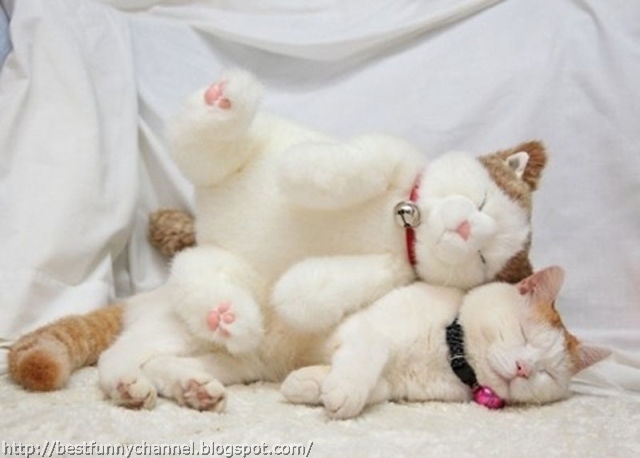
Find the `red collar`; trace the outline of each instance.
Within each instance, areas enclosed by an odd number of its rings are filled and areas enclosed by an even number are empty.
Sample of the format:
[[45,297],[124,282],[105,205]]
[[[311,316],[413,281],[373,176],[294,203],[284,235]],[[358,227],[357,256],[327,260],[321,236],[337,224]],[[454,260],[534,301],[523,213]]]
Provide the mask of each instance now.
[[[412,267],[415,267],[417,264],[417,260],[415,250],[415,228],[406,225],[405,230],[406,247],[408,260]],[[418,193],[420,185],[421,174],[418,174],[415,180],[409,196],[409,201],[416,205],[418,197]]]

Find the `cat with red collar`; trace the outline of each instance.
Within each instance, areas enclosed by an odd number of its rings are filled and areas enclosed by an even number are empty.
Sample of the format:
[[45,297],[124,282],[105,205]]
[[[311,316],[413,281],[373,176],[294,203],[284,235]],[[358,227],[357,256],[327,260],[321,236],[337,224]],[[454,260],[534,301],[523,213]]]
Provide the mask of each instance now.
[[[195,187],[197,246],[184,250],[173,259],[169,282],[155,290],[130,297],[123,306],[111,307],[38,330],[16,342],[10,353],[10,372],[14,380],[32,389],[52,389],[62,386],[74,368],[94,362],[101,354],[100,369],[104,389],[122,404],[138,405],[155,387],[142,381],[141,366],[151,355],[193,352],[193,346],[179,341],[184,327],[197,343],[197,351],[222,350],[230,355],[245,356],[261,348],[265,331],[277,326],[286,335],[314,336],[329,333],[345,318],[394,290],[416,281],[467,289],[494,280],[516,282],[532,273],[528,255],[531,238],[531,197],[547,160],[543,145],[535,141],[479,158],[462,152],[447,153],[431,161],[405,141],[382,134],[364,135],[343,143],[292,121],[258,109],[262,87],[250,74],[231,70],[218,82],[193,94],[169,126],[170,148],[179,167]],[[59,338],[69,330],[74,339]]]
[[[363,135],[345,143],[259,109],[260,85],[247,73],[230,72],[218,83],[192,96],[170,126],[170,137],[176,163],[196,187],[196,229],[198,246],[178,254],[173,262],[170,284],[178,313],[197,335],[222,346],[232,353],[242,353],[258,346],[264,325],[263,304],[299,332],[319,332],[335,326],[342,318],[416,278],[431,284],[442,284],[466,289],[493,279],[518,280],[531,273],[526,255],[530,240],[530,197],[545,161],[544,149],[537,143],[524,144],[512,150],[479,159],[463,153],[447,153],[428,164],[424,155],[402,140],[381,134]],[[223,308],[234,318],[220,319]]]

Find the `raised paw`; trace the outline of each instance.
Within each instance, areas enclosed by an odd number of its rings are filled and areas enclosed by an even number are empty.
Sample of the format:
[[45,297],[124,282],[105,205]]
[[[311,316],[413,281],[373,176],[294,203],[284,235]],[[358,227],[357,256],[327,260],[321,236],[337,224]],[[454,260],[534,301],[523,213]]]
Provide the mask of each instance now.
[[222,412],[226,406],[226,393],[223,385],[216,380],[201,381],[196,379],[188,379],[181,384],[182,391],[178,397],[178,401],[182,404],[197,410],[206,411]]
[[363,409],[366,404],[369,393],[348,380],[331,377],[327,377],[322,386],[321,399],[327,413],[330,417],[338,419],[345,419],[357,416]]
[[155,387],[146,379],[141,377],[130,379],[122,379],[118,381],[114,391],[111,394],[112,400],[118,405],[130,408],[139,409],[141,408],[150,409],[154,407],[157,399],[157,393]]
[[213,84],[205,91],[204,96],[205,103],[210,106],[216,106],[221,109],[226,110],[231,109],[231,102],[228,98],[224,96],[225,90],[227,83],[225,80],[223,80]]
[[329,371],[329,366],[310,366],[296,370],[289,374],[282,384],[280,390],[284,397],[291,403],[315,405],[321,404],[321,389],[322,383]]
[[[218,113],[221,117],[214,116],[218,121],[234,119],[244,125],[247,123],[257,107],[262,93],[262,87],[252,75],[246,72],[239,70],[229,70],[224,73],[220,79],[199,92],[200,96],[196,100],[205,110],[208,115]],[[229,127],[226,123],[219,127]]]
[[174,160],[188,179],[196,186],[210,186],[218,183],[241,168],[253,157],[256,150],[253,139],[254,135],[249,129],[258,108],[262,92],[262,87],[251,74],[237,70],[231,70],[224,73],[219,81],[206,87],[200,88],[187,98],[182,108],[172,119],[168,126],[167,134]]

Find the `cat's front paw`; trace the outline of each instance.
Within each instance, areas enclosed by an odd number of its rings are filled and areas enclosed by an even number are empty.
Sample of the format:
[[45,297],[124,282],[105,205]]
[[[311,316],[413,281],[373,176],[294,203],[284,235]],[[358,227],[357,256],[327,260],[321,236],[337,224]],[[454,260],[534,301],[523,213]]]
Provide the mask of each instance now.
[[332,281],[319,269],[315,269],[315,263],[309,260],[298,263],[286,272],[282,276],[276,283],[274,287],[271,301],[275,310],[288,324],[301,331],[308,332],[315,332],[328,329],[340,322],[343,314],[341,309],[335,306],[335,302],[339,295],[334,295],[331,289]]
[[191,378],[183,380],[180,384],[179,391],[176,396],[176,400],[181,404],[200,411],[204,411],[223,412],[226,406],[226,392],[224,386],[218,381],[214,379],[200,378]]
[[154,407],[157,399],[157,392],[155,388],[149,380],[142,376],[136,377],[124,377],[118,380],[115,386],[110,392],[109,396],[115,404],[125,407],[136,409],[144,408],[145,409],[150,409]]
[[321,399],[327,413],[331,418],[340,419],[347,419],[357,416],[363,409],[366,404],[369,392],[363,389],[355,383],[345,379],[328,376],[322,384]]
[[315,405],[321,404],[321,390],[322,384],[330,369],[330,366],[310,366],[296,370],[289,374],[282,384],[280,390],[284,397],[291,403]]

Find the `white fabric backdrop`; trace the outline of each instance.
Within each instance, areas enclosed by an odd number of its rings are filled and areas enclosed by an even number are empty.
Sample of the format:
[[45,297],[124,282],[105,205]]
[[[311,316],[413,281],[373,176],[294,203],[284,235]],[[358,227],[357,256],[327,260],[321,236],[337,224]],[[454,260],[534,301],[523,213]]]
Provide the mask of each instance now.
[[615,348],[614,358],[582,376],[575,388],[592,391],[612,387],[640,391],[640,89],[640,5],[632,0],[538,0],[349,1],[163,1],[1,0],[11,18],[10,29],[14,48],[0,74],[0,239],[3,246],[0,261],[0,337],[10,339],[55,317],[96,308],[114,298],[154,287],[166,277],[165,261],[146,243],[147,214],[160,206],[190,207],[191,191],[168,157],[162,136],[163,124],[185,95],[215,79],[223,67],[240,66],[255,72],[268,88],[265,104],[271,109],[343,138],[366,131],[382,130],[409,138],[431,157],[450,149],[488,152],[534,138],[544,140],[552,157],[535,200],[533,261],[537,267],[560,263],[568,272],[559,306],[569,327],[584,339]]

